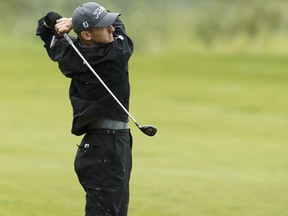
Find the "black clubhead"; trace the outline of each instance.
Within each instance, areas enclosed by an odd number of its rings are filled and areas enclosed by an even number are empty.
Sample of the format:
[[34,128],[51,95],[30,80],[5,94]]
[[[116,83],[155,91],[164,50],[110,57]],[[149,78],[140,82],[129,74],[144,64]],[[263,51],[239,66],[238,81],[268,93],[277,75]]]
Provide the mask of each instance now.
[[149,136],[154,136],[157,132],[157,128],[153,127],[155,126],[149,125],[145,125],[143,126],[138,126],[139,129],[144,133]]

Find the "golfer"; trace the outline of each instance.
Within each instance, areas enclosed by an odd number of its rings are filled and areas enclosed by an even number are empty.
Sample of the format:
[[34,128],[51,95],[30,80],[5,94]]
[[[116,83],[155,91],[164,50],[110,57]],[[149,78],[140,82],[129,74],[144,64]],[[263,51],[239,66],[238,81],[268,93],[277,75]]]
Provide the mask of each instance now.
[[127,216],[129,197],[129,182],[132,165],[131,149],[132,145],[132,139],[128,125],[128,116],[83,62],[79,56],[68,43],[62,35],[72,30],[77,34],[77,38],[72,38],[74,44],[109,88],[128,110],[130,91],[128,73],[128,62],[133,50],[133,44],[131,40],[126,34],[125,27],[119,18],[120,14],[107,11],[104,7],[96,3],[89,2],[79,6],[73,13],[72,18],[64,18],[56,12],[50,12],[39,20],[36,35],[40,36],[51,60],[56,61],[62,73],[71,80],[69,94],[73,110],[73,116],[72,133],[76,135],[84,135],[77,152],[74,165],[79,181],[86,193],[85,216]]

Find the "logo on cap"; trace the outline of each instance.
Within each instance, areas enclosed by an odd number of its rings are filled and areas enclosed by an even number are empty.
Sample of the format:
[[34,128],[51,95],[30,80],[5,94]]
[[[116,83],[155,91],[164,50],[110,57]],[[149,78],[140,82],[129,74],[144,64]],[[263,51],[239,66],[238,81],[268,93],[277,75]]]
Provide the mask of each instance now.
[[105,8],[101,6],[97,8],[93,13],[94,14],[96,19],[100,18],[99,17],[105,9]]
[[88,28],[89,26],[88,22],[86,21],[82,23],[84,28]]

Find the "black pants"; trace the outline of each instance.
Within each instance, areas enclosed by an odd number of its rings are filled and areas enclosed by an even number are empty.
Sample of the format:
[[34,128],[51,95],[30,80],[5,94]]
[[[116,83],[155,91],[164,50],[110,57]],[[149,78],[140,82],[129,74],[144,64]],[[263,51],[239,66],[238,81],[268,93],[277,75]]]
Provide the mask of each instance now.
[[129,182],[132,165],[132,156],[131,152],[132,146],[132,138],[129,129],[118,130],[102,129],[95,129],[86,133],[78,149],[75,160],[75,168],[78,178],[86,193],[86,206],[85,208],[86,216],[127,216],[129,198]]

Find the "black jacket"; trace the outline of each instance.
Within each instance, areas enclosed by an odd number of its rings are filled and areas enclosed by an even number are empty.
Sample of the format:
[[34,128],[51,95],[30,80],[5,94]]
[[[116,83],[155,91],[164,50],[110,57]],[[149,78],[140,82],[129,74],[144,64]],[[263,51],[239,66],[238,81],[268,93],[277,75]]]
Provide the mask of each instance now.
[[[76,135],[81,135],[87,132],[89,123],[101,116],[115,120],[127,122],[128,116],[117,103],[95,76],[83,62],[79,56],[63,37],[59,37],[54,29],[49,29],[43,26],[43,18],[39,20],[36,35],[40,36],[45,43],[45,47],[49,56],[53,61],[57,61],[60,70],[66,77],[71,78],[71,82],[69,95],[73,109],[73,118],[72,133]],[[113,33],[115,41],[107,44],[99,44],[89,47],[82,47],[78,39],[72,38],[75,45],[81,53],[90,64],[96,72],[124,106],[128,111],[129,103],[130,90],[128,72],[128,62],[133,50],[133,44],[130,38],[126,34],[125,27],[118,17],[113,25],[115,32]]]

